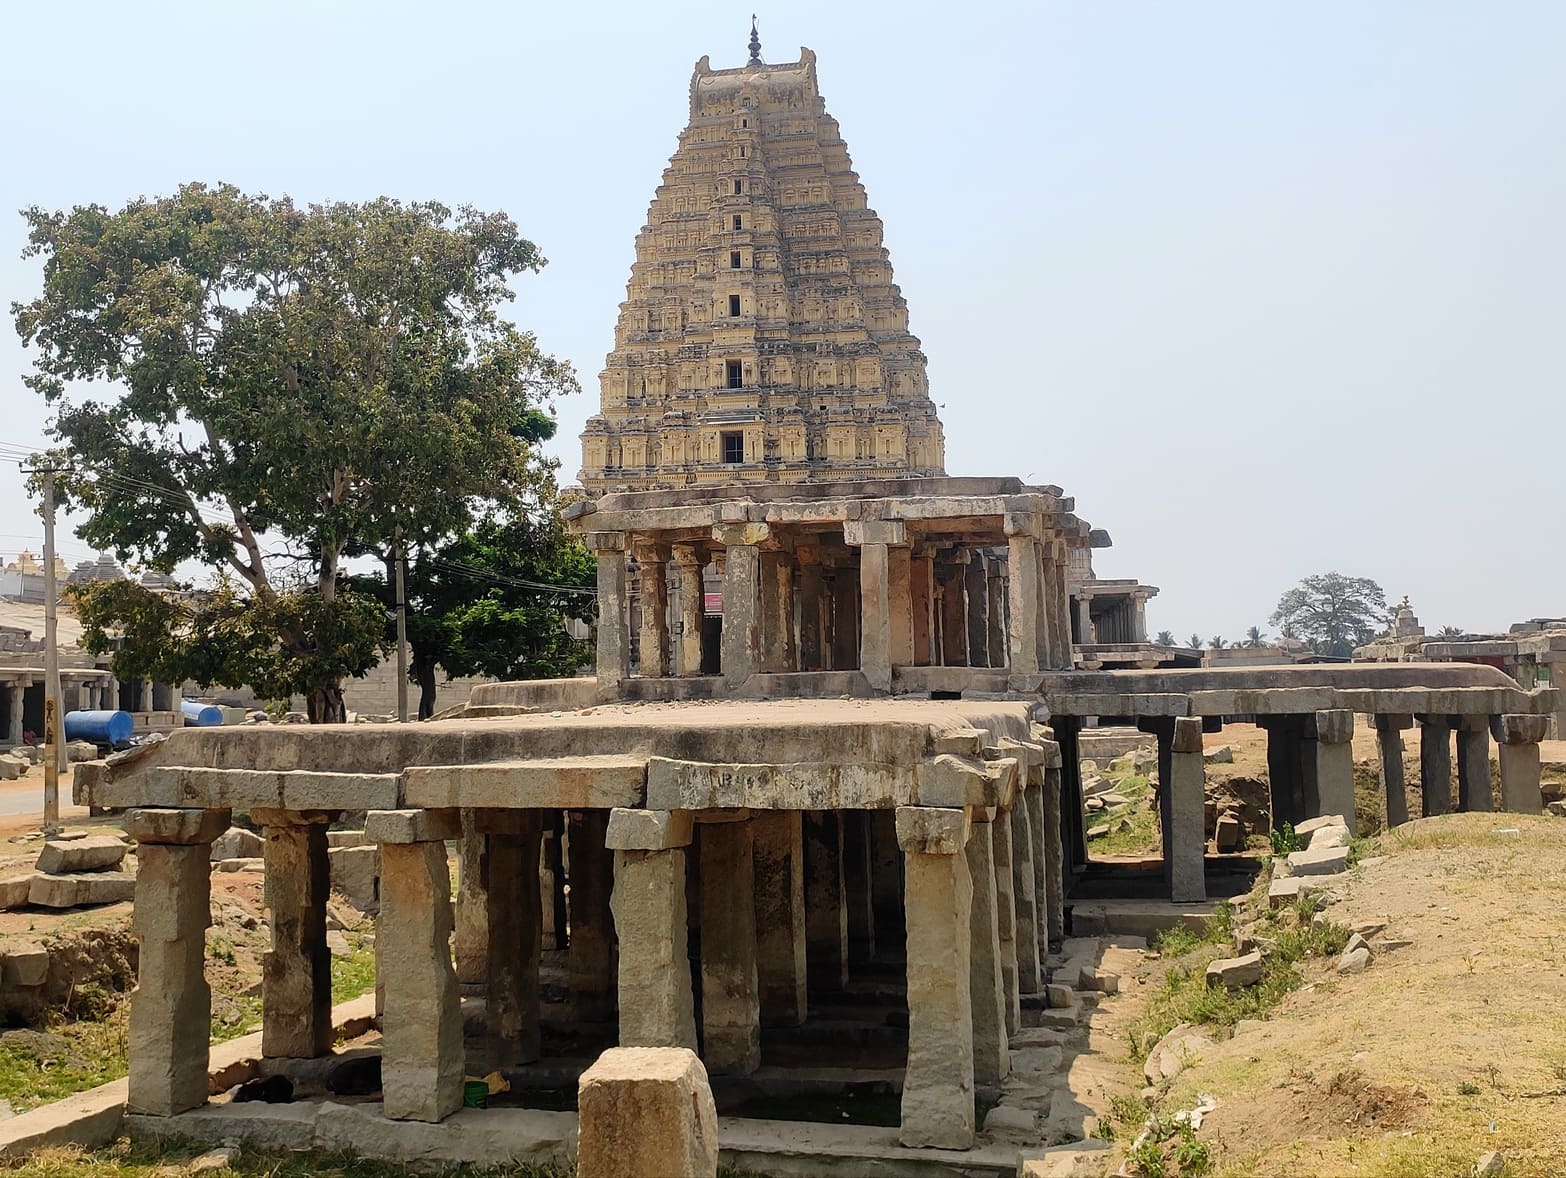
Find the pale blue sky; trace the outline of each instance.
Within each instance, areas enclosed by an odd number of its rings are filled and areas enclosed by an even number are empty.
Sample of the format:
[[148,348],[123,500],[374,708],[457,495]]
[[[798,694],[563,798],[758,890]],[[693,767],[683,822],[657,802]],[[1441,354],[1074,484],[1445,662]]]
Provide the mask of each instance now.
[[[951,474],[1014,474],[1066,487],[1082,515],[1115,536],[1098,572],[1159,584],[1149,626],[1237,637],[1303,575],[1334,568],[1409,594],[1428,627],[1499,628],[1518,618],[1566,613],[1566,132],[1566,4],[1541,2],[1081,3],[1071,4],[793,4],[760,12],[765,57],[790,61],[807,44],[886,236],[946,427]],[[520,280],[514,314],[581,373],[585,394],[560,405],[562,472],[569,480],[647,205],[684,122],[691,64],[705,53],[720,67],[743,64],[751,5],[296,3],[56,3],[0,9],[0,98],[9,122],[0,177],[0,302],[34,295],[38,263],[21,261],[20,206],[122,201],[199,178],[302,199],[429,198],[507,210],[552,261],[541,277]],[[9,326],[0,335],[0,443],[41,441],[45,411],[18,382],[27,362]],[[0,467],[0,554],[41,535],[14,472]],[[85,545],[66,534],[61,550],[74,564]]]

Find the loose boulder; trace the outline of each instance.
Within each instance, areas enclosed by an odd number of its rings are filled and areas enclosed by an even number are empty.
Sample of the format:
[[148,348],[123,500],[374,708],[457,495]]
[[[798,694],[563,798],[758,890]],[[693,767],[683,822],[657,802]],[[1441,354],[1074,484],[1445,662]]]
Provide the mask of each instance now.
[[1237,957],[1215,960],[1209,964],[1206,974],[1206,981],[1209,986],[1220,985],[1230,989],[1236,989],[1260,983],[1263,975],[1263,957],[1258,949]]
[[210,855],[211,861],[216,862],[232,859],[263,857],[264,842],[259,835],[239,827],[230,827],[226,832],[213,842]]
[[718,1159],[717,1116],[705,1068],[694,1052],[684,1048],[630,1048],[609,1048],[580,1076],[578,1094],[579,1114],[577,1172],[585,1178],[643,1178],[648,1175],[683,1175],[692,1178],[716,1178]]
[[37,861],[37,870],[54,875],[78,872],[108,871],[118,868],[124,859],[127,849],[124,842],[112,835],[93,835],[69,841],[51,840],[45,843]]

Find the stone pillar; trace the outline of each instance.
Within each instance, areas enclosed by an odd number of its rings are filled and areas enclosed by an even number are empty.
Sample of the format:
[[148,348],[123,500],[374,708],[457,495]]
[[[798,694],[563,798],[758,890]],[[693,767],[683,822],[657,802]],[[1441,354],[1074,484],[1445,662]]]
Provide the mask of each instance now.
[[1409,819],[1403,758],[1404,751],[1402,731],[1413,726],[1412,715],[1377,714],[1375,720],[1385,799],[1386,820],[1388,828],[1406,823]]
[[723,524],[713,527],[713,539],[725,548],[722,629],[722,668],[725,681],[732,686],[740,685],[761,667],[761,641],[759,611],[759,553],[757,545],[770,539],[770,529],[764,524]]
[[970,553],[961,549],[952,555],[951,564],[940,577],[941,595],[941,629],[943,666],[969,666],[968,635],[968,608],[966,586],[966,567],[970,560]]
[[988,666],[1002,669],[1008,665],[1007,646],[1007,632],[1005,612],[1006,591],[1003,566],[999,560],[993,558],[986,561],[987,577],[986,591],[987,599],[987,626],[986,645]]
[[965,811],[899,806],[897,813],[898,840],[905,853],[905,909],[907,924],[907,998],[909,1010],[908,1056],[903,1085],[899,1139],[904,1146],[967,1149],[973,1144],[975,1124],[973,1034],[970,974],[972,885],[964,852],[968,836],[968,819]]
[[859,667],[873,690],[891,691],[891,649],[888,560],[888,549],[885,544],[864,543],[859,546],[860,562],[860,602],[861,610]]
[[1075,608],[1075,633],[1077,640],[1084,644],[1094,644],[1097,640],[1094,634],[1091,616],[1091,606],[1090,599],[1086,597],[1078,597],[1071,602]]
[[11,683],[9,689],[8,742],[13,746],[20,746],[23,742],[24,730],[23,725],[24,703],[26,683]]
[[1048,939],[1051,943],[1064,940],[1064,849],[1062,823],[1062,780],[1061,755],[1058,746],[1046,746],[1045,782],[1040,795],[1044,824],[1045,869],[1048,891],[1045,915]]
[[910,589],[913,653],[913,665],[930,666],[938,662],[935,644],[934,609],[935,596],[934,585],[934,561],[926,550],[910,556]]
[[705,599],[702,552],[693,544],[678,544],[673,546],[672,553],[678,573],[679,634],[676,648],[677,652],[678,673],[683,676],[695,676],[701,674]]
[[168,1117],[202,1106],[207,1100],[211,993],[204,975],[205,934],[210,922],[210,843],[229,826],[230,811],[147,809],[129,811],[124,828],[137,842],[137,871],[131,929],[139,944],[137,985],[130,999],[128,1111]]
[[142,678],[139,683],[139,712],[151,712],[153,708],[153,681],[149,678]]
[[668,617],[667,562],[670,553],[666,546],[639,543],[634,552],[639,571],[640,601],[639,637],[639,672],[642,677],[663,678],[668,676],[670,664]]
[[478,828],[476,813],[470,809],[460,811],[461,833],[458,848],[458,888],[454,917],[454,940],[455,970],[460,984],[478,986],[485,982],[489,932],[484,862],[487,850],[487,838]]
[[[453,967],[450,942],[454,930],[450,882],[443,839],[461,833],[453,812],[423,811],[371,811],[366,820],[366,835],[381,844],[381,911],[376,932],[385,992],[382,1059],[383,1114],[392,1119],[438,1122],[462,1106],[465,1065],[459,987]],[[453,814],[449,830],[437,817],[442,814]]]
[[1489,757],[1489,716],[1462,715],[1457,732],[1458,770],[1458,806],[1464,812],[1488,812],[1494,810],[1493,793]]
[[[1038,611],[1039,591],[1038,564],[1034,534],[1013,529],[1023,527],[1022,521],[1032,524],[1030,517],[1007,515],[1006,520],[1008,544],[1009,640],[1008,646],[1009,664],[1014,677],[1031,678],[1041,669],[1038,659],[1038,629],[1041,621]],[[1031,690],[1036,684],[1024,688]]]
[[1051,727],[1059,749],[1061,777],[1059,800],[1061,823],[1062,872],[1087,863],[1087,857],[1081,781],[1079,733],[1082,719],[1071,716],[1057,716],[1052,718]]
[[1010,831],[1012,839],[1011,856],[1017,964],[1018,990],[1022,996],[1042,992],[1041,955],[1038,940],[1039,926],[1036,889],[1037,876],[1032,859],[1034,842],[1031,831],[1031,814],[1022,794],[1020,790],[1011,811]]
[[747,820],[704,824],[699,834],[701,907],[700,911],[702,996],[703,1060],[711,1073],[749,1075],[760,1066],[760,1005],[757,972],[757,932],[753,884],[754,876],[752,831]]
[[827,607],[822,568],[815,553],[799,549],[797,553],[800,563],[800,575],[799,668],[804,671],[818,671],[826,668],[824,636],[825,628],[824,612]]
[[964,574],[967,609],[967,646],[969,665],[977,667],[988,666],[989,628],[989,598],[988,579],[984,559],[980,553],[972,552]]
[[614,854],[613,912],[618,943],[619,1042],[622,1047],[686,1047],[694,1050],[697,1042],[689,958],[686,889],[686,850],[691,840],[690,814],[618,809],[611,814],[606,840]]
[[1170,798],[1168,811],[1170,819],[1164,830],[1165,857],[1170,883],[1170,899],[1175,902],[1201,901],[1206,899],[1204,864],[1205,847],[1204,796],[1205,779],[1201,719],[1183,717],[1175,719],[1170,754],[1170,768],[1160,787]]
[[852,670],[858,666],[859,644],[858,571],[852,568],[840,567],[835,570],[832,580],[831,625],[832,670]]
[[797,810],[755,811],[752,822],[757,973],[762,1023],[768,1026],[799,1026],[807,1016],[803,833],[801,815]]
[[[1049,950],[1048,913],[1052,902],[1045,846],[1046,841],[1042,783],[1024,776],[1019,778],[1018,797],[1029,813],[1029,831],[1032,842],[1033,862],[1035,877],[1035,910],[1036,932],[1041,962],[1047,958]],[[1027,767],[1019,764],[1019,773],[1027,774]],[[1028,781],[1027,789],[1023,789],[1021,781]]]
[[843,875],[843,832],[840,814],[829,811],[810,811],[803,814],[805,866],[805,915],[808,971],[811,987],[831,991],[841,990],[848,978],[848,920]]
[[1354,713],[1346,708],[1315,712],[1314,719],[1316,812],[1308,816],[1339,815],[1343,817],[1351,835],[1356,831],[1356,814],[1352,748]]
[[896,841],[895,810],[876,810],[867,812],[866,822],[870,840],[871,892],[874,927],[878,943],[884,945],[901,943],[902,935],[902,855]]
[[1421,777],[1422,809],[1425,816],[1448,813],[1451,809],[1451,743],[1449,722],[1445,715],[1417,716],[1420,725],[1421,743]]
[[1007,1035],[1016,1034],[1021,1027],[1021,1019],[1016,930],[1015,887],[1013,855],[1012,809],[999,810],[991,825],[991,847],[996,894],[996,917],[999,967],[1001,974],[1003,1011]]
[[330,886],[326,832],[330,814],[253,808],[250,817],[264,828],[265,904],[270,914],[271,947],[262,962],[262,1055],[268,1058],[314,1058],[330,1053],[334,1038],[331,1014],[330,954],[326,942],[326,905]]
[[981,820],[993,812],[982,809],[974,810],[974,821],[965,848],[966,866],[971,881],[970,940],[970,988],[974,1079],[976,1084],[995,1085],[1003,1081],[1010,1071],[1007,1022],[1007,997],[1003,980],[992,822]]
[[1543,810],[1540,782],[1540,743],[1547,735],[1550,719],[1548,715],[1508,714],[1493,718],[1493,723],[1498,746],[1502,807],[1505,811],[1539,815]]
[[888,587],[887,591],[890,637],[890,660],[893,667],[915,665],[915,627],[911,581],[912,575],[911,549],[906,546],[888,548]]
[[614,863],[606,846],[607,810],[572,811],[569,816],[567,876],[570,929],[568,957],[575,1016],[580,1021],[611,1021],[615,1016],[615,947],[611,901]]
[[629,673],[628,621],[624,537],[621,533],[597,532],[587,534],[588,547],[595,552],[597,560],[597,589],[596,670],[599,687],[615,692]]
[[793,562],[790,554],[784,551],[767,550],[760,553],[763,659],[764,669],[775,672],[790,672],[797,669],[794,629]]
[[872,889],[873,872],[867,811],[846,810],[838,812],[843,831],[843,861],[844,895],[847,912],[850,964],[862,964],[871,960],[875,953],[874,899]]
[[542,903],[539,866],[542,823],[541,811],[492,811],[485,818],[491,824],[483,863],[487,914],[486,993],[487,1034],[492,1066],[506,1068],[538,1060],[541,1056],[539,967],[542,942]]
[[1267,733],[1268,776],[1271,805],[1270,824],[1273,829],[1280,829],[1283,824],[1297,825],[1305,818],[1301,753],[1303,727],[1301,717],[1287,715],[1257,717]]

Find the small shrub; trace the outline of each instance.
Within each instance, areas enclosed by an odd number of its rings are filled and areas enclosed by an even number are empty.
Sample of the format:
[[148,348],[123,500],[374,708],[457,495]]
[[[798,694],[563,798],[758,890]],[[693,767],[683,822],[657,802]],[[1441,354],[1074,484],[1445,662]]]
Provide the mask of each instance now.
[[1196,1139],[1195,1132],[1187,1122],[1179,1125],[1179,1139],[1174,1146],[1171,1157],[1180,1178],[1201,1178],[1210,1173],[1212,1162],[1210,1145]]
[[1144,1178],[1167,1178],[1168,1171],[1164,1163],[1161,1146],[1151,1134],[1127,1151],[1127,1159]]
[[1287,822],[1282,822],[1270,832],[1271,847],[1274,857],[1282,857],[1304,848],[1302,842],[1296,833],[1292,824]]
[[1459,1083],[1457,1087],[1457,1093],[1462,1096],[1475,1096],[1479,1095],[1481,1090],[1478,1085],[1467,1081]]

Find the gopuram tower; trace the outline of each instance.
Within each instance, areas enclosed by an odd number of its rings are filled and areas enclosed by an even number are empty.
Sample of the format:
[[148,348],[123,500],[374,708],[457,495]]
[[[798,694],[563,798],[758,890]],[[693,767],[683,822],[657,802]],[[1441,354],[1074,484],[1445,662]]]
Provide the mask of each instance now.
[[872,209],[818,88],[814,52],[803,48],[797,63],[765,64],[753,25],[748,64],[716,71],[703,56],[690,82],[690,117],[636,240],[636,257],[601,382],[601,408],[584,430],[581,482],[588,495],[733,483],[788,483],[944,475],[944,439],[928,389],[925,357],[908,327],[907,305],[894,281],[880,219]]

